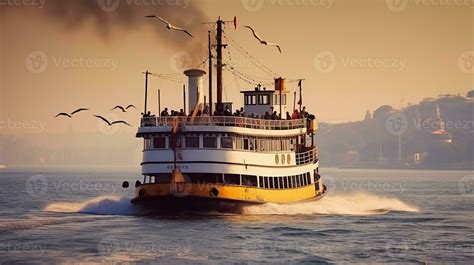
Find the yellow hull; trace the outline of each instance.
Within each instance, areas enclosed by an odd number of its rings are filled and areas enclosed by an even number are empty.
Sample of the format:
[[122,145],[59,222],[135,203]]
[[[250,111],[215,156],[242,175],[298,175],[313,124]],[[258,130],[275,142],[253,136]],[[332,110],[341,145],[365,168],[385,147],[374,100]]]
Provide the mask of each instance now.
[[197,198],[195,197],[227,201],[245,202],[251,204],[274,203],[294,203],[313,199],[323,194],[323,189],[321,184],[317,184],[319,189],[315,189],[315,183],[307,186],[291,189],[267,189],[252,187],[223,184],[218,183],[214,184],[206,183],[201,184],[197,183],[186,183],[156,183],[140,185],[136,189],[135,199],[132,202],[136,202],[150,198],[169,197],[184,198],[188,197]]

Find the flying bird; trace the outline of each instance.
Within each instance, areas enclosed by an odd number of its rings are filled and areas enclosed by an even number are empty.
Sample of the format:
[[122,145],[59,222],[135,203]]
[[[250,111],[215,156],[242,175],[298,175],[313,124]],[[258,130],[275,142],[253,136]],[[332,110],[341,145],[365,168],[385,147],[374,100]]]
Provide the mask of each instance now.
[[260,43],[264,45],[268,45],[277,47],[280,53],[282,53],[281,49],[279,45],[275,43],[271,43],[264,40],[259,36],[258,35],[252,27],[248,26],[243,26],[247,28],[248,28],[252,31],[253,35]]
[[126,107],[125,108],[119,105],[116,106],[112,109],[110,110],[112,111],[116,109],[120,109],[122,112],[126,112],[126,110],[129,110],[127,109],[134,107],[132,108],[137,108],[133,105],[131,104]]
[[72,118],[72,114],[73,115],[79,112],[88,110],[90,109],[84,108],[80,108],[76,110],[75,110],[69,114],[67,113],[65,113],[63,112],[58,114],[54,117],[62,116],[66,116],[70,118]]
[[181,31],[187,34],[191,37],[193,37],[186,29],[180,28],[172,25],[168,22],[162,18],[156,15],[149,15],[144,17],[151,18],[156,18],[165,24],[166,24],[166,26],[169,30],[173,29],[174,30]]
[[107,126],[112,126],[114,124],[125,124],[129,126],[131,126],[130,124],[125,121],[120,120],[118,121],[110,122],[105,118],[99,115],[94,115],[94,117],[96,117],[100,119],[106,123],[109,125]]

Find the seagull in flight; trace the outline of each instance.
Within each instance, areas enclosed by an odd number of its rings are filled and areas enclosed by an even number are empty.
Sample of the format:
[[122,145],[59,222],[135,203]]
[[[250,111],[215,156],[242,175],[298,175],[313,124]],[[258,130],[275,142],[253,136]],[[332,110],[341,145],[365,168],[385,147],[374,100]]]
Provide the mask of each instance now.
[[275,43],[271,43],[264,40],[258,35],[252,27],[248,26],[243,26],[247,28],[248,28],[252,31],[253,35],[260,43],[264,45],[268,45],[277,47],[280,53],[282,53],[281,49],[279,45]]
[[159,20],[164,23],[169,30],[173,29],[174,30],[181,31],[187,34],[191,37],[193,37],[186,29],[180,28],[172,25],[168,22],[162,18],[156,15],[149,15],[144,17],[151,18],[155,18]]
[[110,122],[105,118],[99,115],[94,115],[94,117],[96,117],[100,119],[108,124],[108,126],[111,126],[115,124],[125,124],[129,126],[133,126],[131,125],[125,121],[121,120],[112,122]]
[[84,108],[80,108],[76,110],[75,110],[69,114],[64,112],[58,113],[55,117],[61,116],[65,116],[71,118],[72,118],[73,115],[79,112],[88,110],[90,109]]
[[116,110],[114,109],[119,109],[123,111],[121,112],[126,112],[126,110],[129,110],[127,109],[134,107],[132,108],[137,108],[133,105],[131,104],[126,107],[125,108],[119,105],[115,106],[111,111]]

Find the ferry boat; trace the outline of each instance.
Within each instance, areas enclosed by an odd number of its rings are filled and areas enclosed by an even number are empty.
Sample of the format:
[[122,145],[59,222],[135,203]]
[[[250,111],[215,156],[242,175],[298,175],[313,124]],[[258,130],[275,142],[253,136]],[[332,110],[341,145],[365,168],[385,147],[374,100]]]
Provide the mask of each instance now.
[[[144,140],[143,159],[141,164],[143,179],[135,182],[135,193],[132,203],[154,212],[199,211],[211,211],[240,213],[245,206],[269,203],[285,204],[311,201],[320,199],[327,191],[319,172],[318,150],[313,140],[317,125],[314,117],[293,119],[265,119],[264,114],[273,110],[279,110],[281,116],[285,117],[287,110],[294,110],[286,104],[290,94],[283,78],[275,78],[274,89],[268,90],[258,86],[252,89],[241,91],[245,102],[243,108],[245,116],[237,116],[223,115],[232,112],[232,103],[222,101],[222,27],[225,22],[219,19],[217,23],[216,45],[217,55],[217,102],[213,113],[212,90],[212,82],[209,82],[208,102],[204,99],[203,78],[207,73],[201,69],[190,69],[183,72],[188,78],[187,108],[190,112],[185,116],[152,116],[147,113],[147,80],[145,83],[145,110],[136,136]],[[201,114],[203,105],[211,115]],[[209,67],[209,79],[211,79],[212,67]],[[144,74],[146,79],[150,73],[148,71]],[[208,64],[212,66],[212,55]],[[128,183],[124,182],[124,187],[128,187]],[[209,35],[209,52],[211,47]]]

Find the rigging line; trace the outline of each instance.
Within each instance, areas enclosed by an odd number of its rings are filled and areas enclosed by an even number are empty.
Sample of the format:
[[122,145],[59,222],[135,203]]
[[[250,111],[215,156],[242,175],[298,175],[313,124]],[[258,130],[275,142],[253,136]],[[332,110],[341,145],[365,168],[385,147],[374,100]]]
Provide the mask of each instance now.
[[[231,50],[227,49],[227,54],[228,52],[229,61],[227,62],[226,60],[225,63],[226,63],[235,69],[235,66],[234,66],[232,57],[230,53],[230,51]],[[253,76],[249,74],[245,74],[246,75],[249,77],[254,79],[265,80],[265,82],[270,82],[268,81],[273,80],[273,78],[271,79],[261,77]],[[245,73],[243,73],[239,71],[239,72],[243,74]]]
[[[230,41],[235,44],[235,46],[236,50],[240,52],[243,55],[249,57],[250,60],[257,66],[259,66],[256,64],[260,64],[260,66],[266,69],[269,73],[270,74],[274,76],[278,76],[277,73],[272,70],[268,67],[262,63],[260,62],[248,52],[231,37],[224,31],[223,30],[224,36],[227,36]],[[262,70],[264,70],[263,68]],[[244,53],[246,54],[243,54]]]
[[250,56],[244,51],[240,50],[233,46],[230,46],[235,48],[235,50],[246,58],[256,67],[262,71],[266,74],[273,77],[274,76],[278,75],[277,74],[271,70],[264,69],[266,68],[254,58]]
[[236,69],[232,64],[228,64],[228,66],[234,69],[238,72],[241,73],[241,74],[246,76],[251,79],[256,80],[263,82],[273,82],[273,79],[259,77],[244,73],[243,72]]

